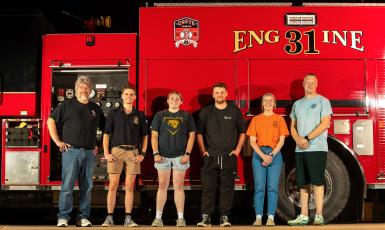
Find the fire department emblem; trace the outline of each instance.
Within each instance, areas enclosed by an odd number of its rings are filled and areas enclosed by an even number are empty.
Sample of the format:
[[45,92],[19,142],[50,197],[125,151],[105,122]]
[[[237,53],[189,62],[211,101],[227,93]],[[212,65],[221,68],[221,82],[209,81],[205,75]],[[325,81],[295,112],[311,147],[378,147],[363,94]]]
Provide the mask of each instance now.
[[199,38],[199,21],[186,17],[174,21],[174,35],[175,45],[177,49],[181,44],[187,46],[191,44],[192,44],[194,48],[196,48],[198,44],[197,42]]
[[138,125],[139,124],[139,120],[137,116],[136,115],[133,119],[133,124]]

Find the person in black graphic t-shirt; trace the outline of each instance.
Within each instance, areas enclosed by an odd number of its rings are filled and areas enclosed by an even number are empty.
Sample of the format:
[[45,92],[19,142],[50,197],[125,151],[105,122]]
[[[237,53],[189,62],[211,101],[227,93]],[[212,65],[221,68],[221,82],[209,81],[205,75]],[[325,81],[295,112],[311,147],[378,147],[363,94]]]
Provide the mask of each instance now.
[[[88,77],[80,76],[75,83],[75,90],[76,98],[65,101],[54,110],[47,122],[48,129],[51,137],[62,153],[62,183],[59,200],[58,227],[66,227],[73,207],[73,190],[75,185],[75,181],[78,180],[80,192],[79,203],[79,211],[77,217],[77,225],[83,227],[88,227],[93,226],[88,219],[90,215],[91,201],[91,192],[93,185],[92,177],[95,164],[95,155],[98,151],[96,136],[98,126],[103,132],[105,123],[105,118],[101,109],[94,103],[89,100],[92,84]],[[59,137],[57,130],[57,124],[63,128],[62,141]]]
[[155,114],[151,126],[152,134],[151,141],[155,163],[154,165],[158,172],[159,184],[156,203],[156,216],[152,224],[153,228],[163,226],[162,217],[163,208],[167,199],[167,192],[170,180],[171,168],[173,169],[173,177],[174,199],[177,210],[178,217],[176,227],[185,227],[186,223],[183,215],[185,196],[183,187],[186,170],[190,167],[189,160],[195,137],[195,124],[193,118],[188,112],[180,110],[179,108],[183,100],[182,95],[177,91],[171,91],[168,95],[167,102],[169,106],[168,110],[162,111]]
[[220,186],[219,209],[221,217],[220,220],[220,226],[225,227],[231,226],[228,217],[232,206],[237,166],[237,158],[239,155],[245,139],[245,125],[240,109],[230,104],[225,100],[228,95],[226,84],[222,83],[218,83],[213,86],[213,97],[215,101],[214,105],[209,105],[203,108],[199,114],[199,119],[197,127],[197,139],[199,148],[202,155],[201,181],[203,186],[201,207],[202,215],[202,221],[196,225],[200,227],[211,226],[211,221],[210,216],[214,211],[216,190],[218,186],[218,177]]

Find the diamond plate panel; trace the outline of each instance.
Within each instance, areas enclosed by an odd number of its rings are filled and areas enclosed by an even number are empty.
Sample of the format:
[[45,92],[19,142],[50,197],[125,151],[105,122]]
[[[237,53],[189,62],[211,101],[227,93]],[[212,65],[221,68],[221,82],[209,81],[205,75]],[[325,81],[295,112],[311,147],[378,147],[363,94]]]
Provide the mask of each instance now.
[[39,184],[39,178],[40,166],[39,157],[40,151],[5,151],[5,184],[11,185],[14,184],[14,185]]
[[355,152],[359,155],[373,155],[374,153],[373,138],[373,121],[371,120],[357,120],[353,125],[353,148]]
[[347,119],[344,119],[340,120],[334,120],[334,134],[350,134],[350,121]]

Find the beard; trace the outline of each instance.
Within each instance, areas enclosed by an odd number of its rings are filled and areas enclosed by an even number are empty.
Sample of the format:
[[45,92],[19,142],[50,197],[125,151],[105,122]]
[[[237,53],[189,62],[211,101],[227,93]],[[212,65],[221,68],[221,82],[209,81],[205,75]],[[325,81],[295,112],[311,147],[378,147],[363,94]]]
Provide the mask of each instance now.
[[218,99],[220,100],[215,100],[215,103],[220,104],[226,103],[226,100],[224,99]]
[[88,96],[84,94],[79,94],[81,95],[77,95],[78,100],[81,101],[88,101],[89,97],[88,99]]

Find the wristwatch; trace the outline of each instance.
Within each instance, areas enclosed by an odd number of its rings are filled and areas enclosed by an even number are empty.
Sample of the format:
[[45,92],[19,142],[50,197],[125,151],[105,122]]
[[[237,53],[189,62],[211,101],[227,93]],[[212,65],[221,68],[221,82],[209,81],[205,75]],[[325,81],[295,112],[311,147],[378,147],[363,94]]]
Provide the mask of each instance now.
[[143,151],[138,154],[139,155],[140,155],[144,157],[145,157],[146,153],[147,152]]
[[185,152],[185,155],[190,156],[190,152]]
[[159,151],[155,151],[154,153],[153,151],[153,156],[159,155]]
[[310,141],[309,137],[308,136],[307,134],[304,138],[308,141]]

